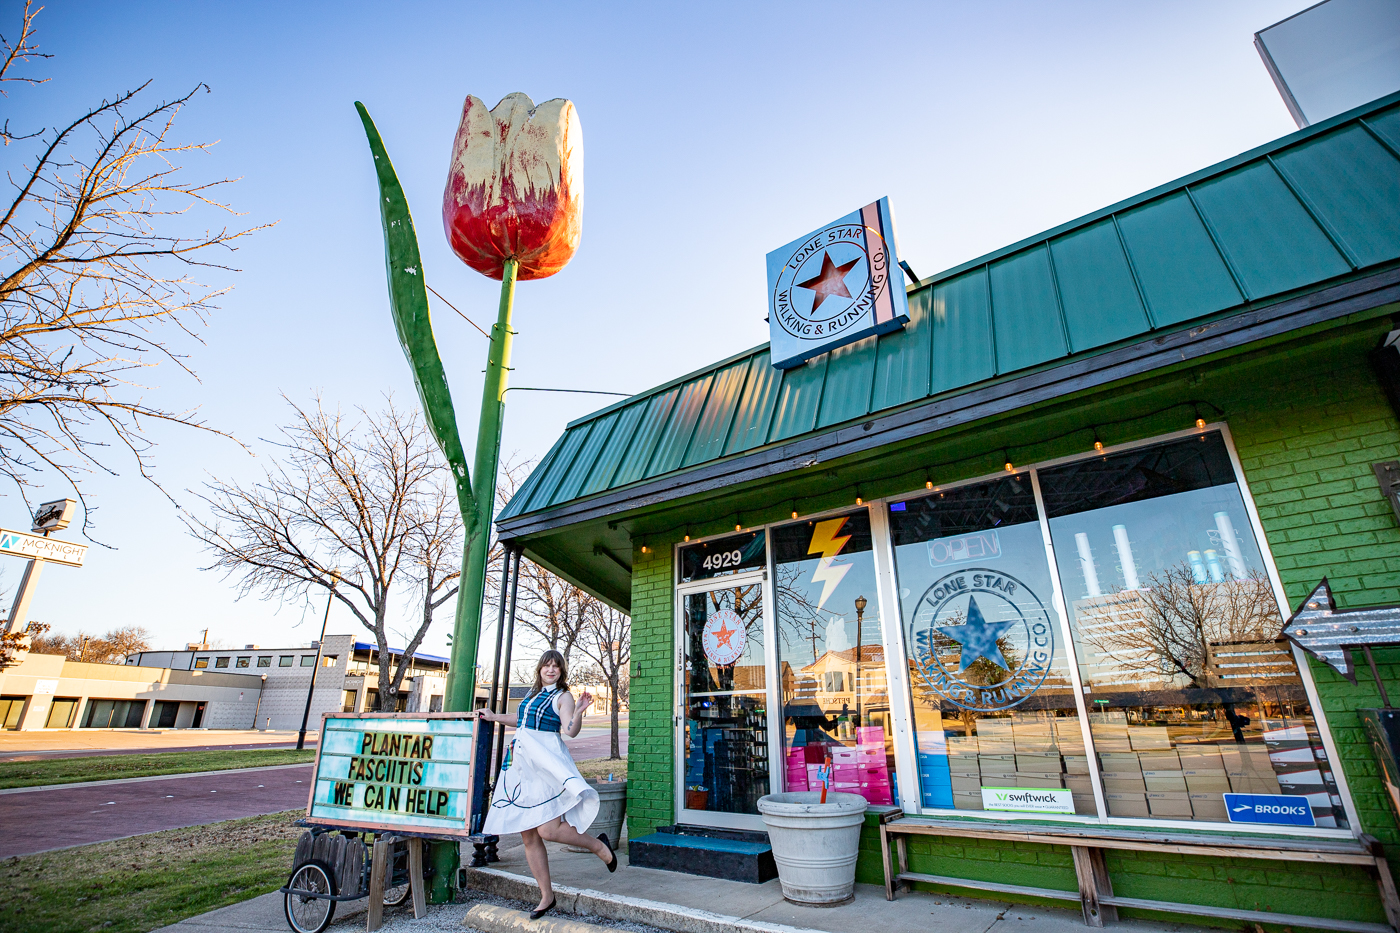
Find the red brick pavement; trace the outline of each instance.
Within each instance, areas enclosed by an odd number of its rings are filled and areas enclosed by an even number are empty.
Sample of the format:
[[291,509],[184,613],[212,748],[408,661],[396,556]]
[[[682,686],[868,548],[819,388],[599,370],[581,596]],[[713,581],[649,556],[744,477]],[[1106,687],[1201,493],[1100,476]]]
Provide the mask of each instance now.
[[6,828],[0,836],[0,859],[156,831],[306,807],[312,766],[301,766],[212,773],[99,785],[80,785],[0,795],[0,825]]

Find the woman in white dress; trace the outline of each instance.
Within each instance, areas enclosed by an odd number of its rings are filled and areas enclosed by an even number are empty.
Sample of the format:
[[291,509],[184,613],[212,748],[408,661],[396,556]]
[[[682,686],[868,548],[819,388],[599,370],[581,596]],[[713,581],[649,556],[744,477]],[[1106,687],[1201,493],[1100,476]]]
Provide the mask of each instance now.
[[546,650],[537,664],[533,689],[520,706],[515,717],[478,709],[477,718],[516,727],[512,743],[508,748],[482,831],[493,836],[520,832],[530,869],[541,889],[541,900],[530,919],[537,919],[555,906],[545,840],[591,850],[613,871],[618,867],[613,843],[604,833],[597,838],[583,834],[599,811],[599,794],[580,776],[561,734],[574,738],[581,730],[583,715],[594,699],[585,691],[576,703],[567,683],[565,661],[560,651]]

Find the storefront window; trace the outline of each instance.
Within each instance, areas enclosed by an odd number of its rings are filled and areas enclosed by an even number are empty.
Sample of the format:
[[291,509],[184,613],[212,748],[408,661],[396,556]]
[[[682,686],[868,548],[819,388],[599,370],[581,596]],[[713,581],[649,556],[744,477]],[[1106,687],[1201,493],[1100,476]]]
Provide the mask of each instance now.
[[817,770],[830,763],[831,790],[862,794],[872,804],[892,804],[896,796],[889,699],[880,624],[869,514],[865,509],[847,515],[796,523],[772,530],[775,565],[774,583],[783,714],[785,788],[789,791],[819,790]]
[[767,684],[762,585],[756,582],[689,594],[683,597],[685,682],[684,785],[685,809],[748,814],[757,813],[757,800],[770,792],[766,688]]
[[[1060,621],[1053,607],[1053,588],[1029,474],[1017,474],[889,504],[916,733],[920,802],[925,807],[1092,814],[1097,811]],[[1011,791],[1034,790],[1035,801]]]
[[1109,816],[1221,822],[1228,820],[1225,793],[1285,795],[1306,799],[1317,826],[1348,826],[1330,766],[1290,648],[1280,637],[1282,619],[1222,437],[1214,432],[1039,471],[1039,478],[1072,629]]

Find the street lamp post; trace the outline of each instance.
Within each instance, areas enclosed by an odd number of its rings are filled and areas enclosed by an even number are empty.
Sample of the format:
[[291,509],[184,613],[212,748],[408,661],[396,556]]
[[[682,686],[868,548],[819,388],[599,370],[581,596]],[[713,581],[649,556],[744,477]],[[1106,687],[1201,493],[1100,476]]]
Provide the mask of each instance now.
[[[317,652],[308,688],[307,698],[297,744],[297,749],[302,750],[304,746],[308,720],[311,707],[315,684],[315,678],[319,670],[324,644],[325,635],[329,613],[335,594],[335,588],[333,583],[329,597],[317,646]],[[338,575],[332,575],[338,580]]]
[[265,691],[267,678],[267,673],[261,674],[261,684],[258,698],[255,710],[255,714],[252,728],[256,730],[256,723],[260,713],[260,706],[263,692]]
[[864,724],[862,719],[860,703],[860,672],[863,626],[863,613],[868,604],[866,598],[862,595],[855,599],[854,604],[857,614],[857,642],[855,656],[855,674],[854,695],[857,724],[858,728]]

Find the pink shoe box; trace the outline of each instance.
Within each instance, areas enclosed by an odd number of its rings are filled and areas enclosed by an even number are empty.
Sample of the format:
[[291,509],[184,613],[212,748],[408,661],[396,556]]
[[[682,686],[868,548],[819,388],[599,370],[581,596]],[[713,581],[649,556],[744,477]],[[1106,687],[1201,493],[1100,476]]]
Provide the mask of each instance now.
[[885,747],[881,745],[856,745],[855,750],[855,760],[863,765],[883,765],[885,761]]
[[832,758],[833,764],[837,766],[848,765],[855,765],[858,761],[858,752],[857,748],[847,747],[836,747],[832,749]]
[[864,796],[868,803],[876,805],[892,805],[893,800],[890,786],[886,785],[882,787],[865,787],[860,790],[861,795]]
[[877,743],[883,746],[885,739],[885,731],[883,727],[877,726],[870,727],[857,727],[857,734],[858,742],[863,743]]

